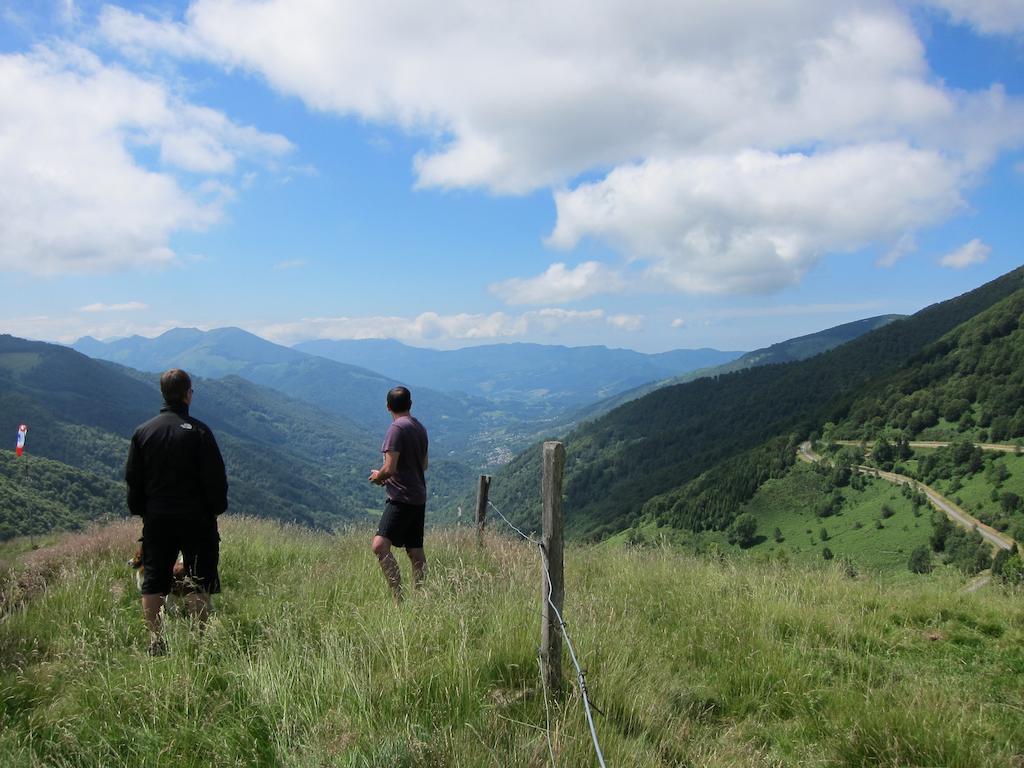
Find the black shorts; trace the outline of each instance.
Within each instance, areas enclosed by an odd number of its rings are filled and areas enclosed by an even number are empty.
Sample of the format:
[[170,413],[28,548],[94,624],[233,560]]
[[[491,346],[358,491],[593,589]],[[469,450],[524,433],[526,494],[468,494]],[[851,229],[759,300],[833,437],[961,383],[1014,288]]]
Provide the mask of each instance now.
[[409,549],[423,548],[424,535],[425,505],[414,505],[388,500],[378,526],[377,535],[388,539],[392,545]]
[[217,593],[221,591],[218,571],[219,559],[219,537],[216,518],[212,517],[172,514],[157,515],[147,515],[144,519],[142,545],[144,573],[142,595],[170,594],[173,582],[173,570],[179,551],[183,556],[186,576],[194,592]]

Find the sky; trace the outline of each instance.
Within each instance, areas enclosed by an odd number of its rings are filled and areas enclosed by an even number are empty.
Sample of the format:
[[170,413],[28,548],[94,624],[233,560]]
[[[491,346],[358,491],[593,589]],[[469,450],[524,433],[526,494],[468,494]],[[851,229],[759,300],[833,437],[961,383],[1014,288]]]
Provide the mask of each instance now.
[[418,347],[447,348],[513,341],[622,347],[648,352],[703,347],[744,351],[865,317],[914,311],[976,287],[1024,263],[1024,0],[721,0],[516,0],[366,3],[360,0],[218,0],[112,3],[65,0],[0,0],[0,282],[6,290],[0,332],[52,341],[158,334],[171,328],[238,326],[285,345],[316,338],[395,338]]

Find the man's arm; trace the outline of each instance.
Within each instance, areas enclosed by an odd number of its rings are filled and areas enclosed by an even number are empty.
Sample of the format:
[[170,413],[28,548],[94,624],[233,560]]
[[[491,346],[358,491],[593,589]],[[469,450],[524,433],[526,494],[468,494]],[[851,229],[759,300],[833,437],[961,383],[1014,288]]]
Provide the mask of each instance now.
[[399,451],[386,451],[384,455],[383,463],[380,469],[371,471],[369,481],[377,485],[382,485],[391,477],[397,473],[398,462],[400,453]]

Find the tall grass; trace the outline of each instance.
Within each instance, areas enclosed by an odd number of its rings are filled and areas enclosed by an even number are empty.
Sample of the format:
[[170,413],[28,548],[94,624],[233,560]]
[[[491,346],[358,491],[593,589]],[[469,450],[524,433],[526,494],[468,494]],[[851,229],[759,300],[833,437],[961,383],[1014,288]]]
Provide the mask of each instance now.
[[[180,616],[166,622],[170,654],[149,659],[137,596],[124,563],[136,535],[131,523],[68,539],[49,562],[43,549],[19,569],[36,573],[29,591],[8,576],[0,637],[0,766],[548,766],[544,699],[538,669],[540,575],[535,549],[494,535],[478,548],[474,536],[455,531],[434,534],[426,540],[431,572],[426,590],[392,606],[363,531],[333,536],[251,520],[227,519],[223,524],[222,595],[205,633]],[[967,595],[955,575],[848,578],[840,568],[804,568],[695,559],[667,551],[569,547],[566,554],[566,620],[585,667],[609,766],[1019,766],[1024,758],[1024,611],[1020,595],[989,587]],[[572,768],[597,764],[568,665],[565,688],[551,706],[551,738],[558,765]]]

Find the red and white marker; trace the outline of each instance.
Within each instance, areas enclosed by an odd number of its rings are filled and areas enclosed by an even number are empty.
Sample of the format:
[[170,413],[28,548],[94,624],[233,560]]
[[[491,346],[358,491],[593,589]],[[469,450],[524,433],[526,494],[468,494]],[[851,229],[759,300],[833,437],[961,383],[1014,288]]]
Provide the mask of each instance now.
[[17,438],[16,451],[16,455],[20,457],[23,453],[27,434],[27,426],[23,424],[19,426]]

